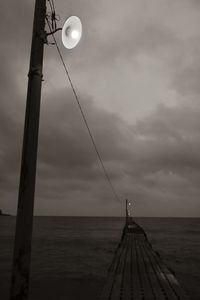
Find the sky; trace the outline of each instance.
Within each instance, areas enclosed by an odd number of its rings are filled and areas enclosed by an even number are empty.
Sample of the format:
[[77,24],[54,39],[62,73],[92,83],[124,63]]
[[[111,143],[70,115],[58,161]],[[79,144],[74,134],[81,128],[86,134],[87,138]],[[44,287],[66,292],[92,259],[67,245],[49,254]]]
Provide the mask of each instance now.
[[[77,47],[72,50],[67,50],[62,46],[60,32],[56,33],[57,40],[98,148],[110,178],[121,201],[116,201],[104,176],[96,154],[93,148],[56,49],[54,45],[45,45],[39,138],[34,215],[124,216],[124,202],[127,197],[132,203],[132,216],[178,217],[200,217],[200,83],[200,0],[194,0],[75,0],[54,0],[57,13],[60,17],[59,28],[71,14],[79,16],[83,26],[83,36]],[[28,0],[14,1],[8,0],[1,3],[0,20],[1,42],[0,52],[1,56],[0,83],[1,98],[0,105],[0,163],[1,167],[0,180],[0,208],[9,213],[16,215],[26,97],[34,5],[34,1]],[[46,11],[50,11],[48,2]]]

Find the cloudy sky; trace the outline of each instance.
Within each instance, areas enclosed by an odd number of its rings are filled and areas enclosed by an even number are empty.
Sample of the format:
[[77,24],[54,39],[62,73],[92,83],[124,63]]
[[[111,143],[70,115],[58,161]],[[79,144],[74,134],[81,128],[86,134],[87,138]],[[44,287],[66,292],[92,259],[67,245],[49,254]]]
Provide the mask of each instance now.
[[[61,50],[107,170],[121,202],[116,201],[104,177],[62,66],[55,47],[51,45],[45,46],[44,77],[42,92],[36,191],[35,215],[120,215],[124,213],[123,201],[126,197],[134,202],[134,215],[139,216],[200,216],[200,59],[200,0],[194,0],[71,0],[55,0],[56,11],[60,16],[60,27],[69,15],[79,15],[83,24],[83,37],[79,45],[73,50],[66,50],[60,43],[60,33],[56,34]],[[14,1],[8,0],[1,3],[1,48],[0,87],[1,91],[0,112],[0,132],[1,136],[0,153],[0,208],[12,214],[16,213],[27,83],[34,1],[28,0]]]

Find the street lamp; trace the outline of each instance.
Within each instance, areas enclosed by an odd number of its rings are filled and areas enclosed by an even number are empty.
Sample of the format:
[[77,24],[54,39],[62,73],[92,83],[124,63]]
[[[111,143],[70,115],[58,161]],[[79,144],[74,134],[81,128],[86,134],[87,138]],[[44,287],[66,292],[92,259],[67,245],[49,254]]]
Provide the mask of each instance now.
[[[23,145],[21,163],[20,182],[19,186],[18,203],[16,225],[13,260],[10,296],[10,300],[28,300],[30,269],[33,216],[35,185],[38,139],[40,106],[42,79],[44,45],[47,41],[47,36],[61,29],[52,30],[50,33],[46,33],[45,29],[46,9],[46,0],[35,0],[35,5],[33,29],[29,71],[28,76],[28,85],[26,107],[24,130]],[[79,18],[72,16],[65,23],[62,30],[62,40],[65,47],[71,49],[75,47],[81,39],[82,31],[82,26]]]
[[80,19],[76,16],[72,16],[68,18],[64,24],[63,28],[62,29],[62,40],[63,44],[67,49],[71,49],[75,47],[79,42],[81,38],[82,34],[82,25]]

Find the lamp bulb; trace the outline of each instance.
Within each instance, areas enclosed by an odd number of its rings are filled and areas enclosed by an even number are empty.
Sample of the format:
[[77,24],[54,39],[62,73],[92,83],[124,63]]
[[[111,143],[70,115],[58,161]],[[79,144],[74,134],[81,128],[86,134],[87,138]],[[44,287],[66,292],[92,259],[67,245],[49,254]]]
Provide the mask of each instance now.
[[77,39],[79,36],[79,32],[76,30],[72,30],[71,35],[71,36],[73,39]]

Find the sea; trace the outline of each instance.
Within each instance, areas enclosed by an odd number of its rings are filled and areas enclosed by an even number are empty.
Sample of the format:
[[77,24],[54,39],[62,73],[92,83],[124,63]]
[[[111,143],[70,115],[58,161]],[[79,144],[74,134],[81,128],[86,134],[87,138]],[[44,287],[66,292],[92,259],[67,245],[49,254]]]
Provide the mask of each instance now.
[[[32,255],[30,285],[30,300],[98,300],[105,282],[108,268],[112,260],[116,248],[120,239],[125,220],[119,217],[34,217],[34,223],[32,247]],[[200,300],[200,218],[134,218],[135,222],[142,226],[146,233],[154,249],[159,252],[162,258],[170,270],[174,272],[181,285],[192,300]],[[8,216],[6,217],[0,217],[0,300],[9,300],[9,292],[14,239],[15,224],[16,220],[15,217]]]

